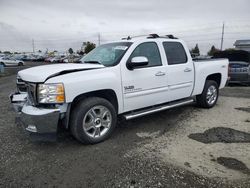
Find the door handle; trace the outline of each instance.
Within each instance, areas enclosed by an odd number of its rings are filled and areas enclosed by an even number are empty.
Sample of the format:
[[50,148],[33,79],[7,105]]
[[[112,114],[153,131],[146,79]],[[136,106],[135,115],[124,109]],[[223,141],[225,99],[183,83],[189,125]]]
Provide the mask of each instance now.
[[165,74],[165,72],[162,72],[160,71],[156,73],[155,76],[164,76]]
[[184,72],[191,72],[193,70],[190,68],[186,68],[185,67]]

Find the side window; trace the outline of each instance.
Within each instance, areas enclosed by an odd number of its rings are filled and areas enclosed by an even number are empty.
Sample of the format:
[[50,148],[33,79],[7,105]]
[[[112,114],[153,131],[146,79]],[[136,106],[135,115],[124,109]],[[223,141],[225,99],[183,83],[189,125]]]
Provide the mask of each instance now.
[[160,54],[157,44],[154,42],[145,42],[147,43],[143,43],[137,46],[130,56],[129,60],[130,62],[133,57],[143,56],[148,58],[149,62],[147,66],[144,67],[147,67],[158,66],[162,65]]
[[163,42],[163,45],[168,62],[168,65],[182,64],[187,63],[187,56],[185,51],[184,48],[181,43],[177,42]]

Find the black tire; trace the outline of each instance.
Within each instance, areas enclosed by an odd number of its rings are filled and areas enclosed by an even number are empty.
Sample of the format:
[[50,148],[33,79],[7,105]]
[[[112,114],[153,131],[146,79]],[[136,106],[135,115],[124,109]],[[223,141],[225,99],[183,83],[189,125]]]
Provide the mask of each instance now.
[[[216,82],[212,80],[207,80],[205,83],[205,84],[202,94],[196,96],[196,102],[199,107],[206,108],[211,108],[215,105],[216,105],[219,95],[219,90],[217,82]],[[209,103],[207,100],[207,94],[208,90],[211,86],[215,88],[217,92],[217,95],[214,101],[215,102]]]
[[[89,97],[91,98],[86,98],[79,102],[74,108],[71,113],[70,126],[70,130],[72,135],[79,141],[84,144],[95,144],[103,141],[109,138],[114,130],[116,125],[117,119],[117,114],[115,109],[113,105],[107,100],[102,98],[96,97]],[[83,127],[83,123],[84,119],[89,111],[90,110],[96,106],[102,106],[108,109],[110,113],[111,117],[111,124],[109,128],[105,134],[97,138],[94,138],[88,135],[85,131]]]
[[4,65],[2,66],[5,67],[5,64],[2,62],[0,62],[0,65]]
[[23,66],[23,64],[24,63],[20,62],[19,61],[18,66]]

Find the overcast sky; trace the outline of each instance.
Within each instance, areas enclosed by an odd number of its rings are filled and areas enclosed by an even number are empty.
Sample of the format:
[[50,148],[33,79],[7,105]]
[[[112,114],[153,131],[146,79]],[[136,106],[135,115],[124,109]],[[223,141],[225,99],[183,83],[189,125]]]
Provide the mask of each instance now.
[[98,44],[98,33],[100,33],[102,43],[113,40],[116,40],[128,35],[135,35],[152,33],[167,34],[171,33],[187,41],[191,49],[197,42],[201,50],[204,54],[214,44],[218,49],[220,45],[221,30],[223,21],[225,22],[225,37],[224,48],[233,47],[233,44],[236,39],[250,39],[250,0],[0,0],[0,50],[32,51],[32,39],[34,39],[36,50],[45,50],[45,49],[62,51],[72,47],[76,50],[80,48],[82,42],[87,41],[92,41]]

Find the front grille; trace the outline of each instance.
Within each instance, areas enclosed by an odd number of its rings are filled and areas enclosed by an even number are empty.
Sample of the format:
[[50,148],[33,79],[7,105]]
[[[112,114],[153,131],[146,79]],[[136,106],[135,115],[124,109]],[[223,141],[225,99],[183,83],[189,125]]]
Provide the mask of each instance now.
[[17,90],[21,93],[27,92],[27,86],[25,82],[19,77],[17,77],[17,81],[16,82],[17,86]]
[[28,97],[29,102],[34,105],[36,104],[36,84],[31,83],[27,83],[27,87]]
[[32,83],[26,82],[24,80],[23,81],[19,75],[18,74],[16,82],[17,86],[17,91],[21,93],[27,93],[28,95],[27,99],[30,104],[35,105],[37,104],[36,93],[36,84]]

